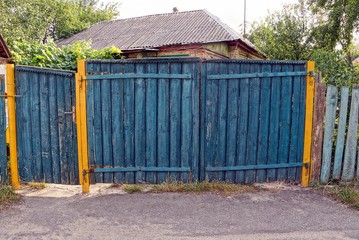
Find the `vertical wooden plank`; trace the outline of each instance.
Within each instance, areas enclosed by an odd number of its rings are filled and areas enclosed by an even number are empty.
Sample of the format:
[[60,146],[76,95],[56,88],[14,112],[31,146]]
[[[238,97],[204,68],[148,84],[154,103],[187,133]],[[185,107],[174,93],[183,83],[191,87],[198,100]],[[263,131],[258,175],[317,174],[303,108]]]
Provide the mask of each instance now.
[[200,113],[200,85],[199,81],[200,71],[200,67],[198,62],[193,62],[189,63],[185,63],[183,68],[185,72],[188,64],[188,69],[187,73],[192,74],[192,88],[191,111],[192,117],[191,115],[192,129],[192,158],[189,166],[192,170],[192,179],[189,179],[189,181],[198,181],[199,171],[199,157],[200,159],[199,152],[200,144],[199,139],[200,133],[199,129]]
[[[113,161],[114,167],[125,167],[125,157],[124,153],[125,149],[124,142],[123,105],[123,80],[112,80],[111,83],[111,108],[112,116],[111,120],[112,130],[112,140],[113,146],[112,151]],[[126,181],[124,172],[118,172],[114,174],[114,183],[123,183]],[[111,73],[116,74],[123,73],[123,68],[121,68],[123,64],[116,63],[111,65]]]
[[[0,98],[0,185],[2,185],[6,183],[8,179],[7,178],[7,159],[6,138],[6,117],[5,102],[5,98]],[[4,75],[1,70],[0,75],[0,94],[3,95],[5,94],[5,75]]]
[[[170,82],[170,167],[180,167],[181,151],[180,152],[181,140],[181,93],[181,79],[171,79]],[[182,63],[170,63],[170,74],[182,74]],[[180,179],[178,173],[172,172],[170,180],[173,181],[177,181]]]
[[[259,124],[258,147],[258,164],[262,165],[267,164],[268,154],[269,151],[268,146],[269,127],[269,123],[270,119],[269,120],[271,101],[271,97],[270,93],[271,89],[271,78],[261,78],[260,104],[259,115]],[[257,181],[262,182],[266,181],[266,170],[257,170]],[[262,72],[271,72],[271,64],[262,64]]]
[[[110,106],[111,106],[111,81],[119,81],[117,80],[104,79],[100,80],[101,88],[101,96],[100,100],[101,108],[101,115],[102,135],[103,163],[102,167],[113,167],[112,146],[112,136],[111,138],[112,133],[111,122],[112,114]],[[104,74],[110,74],[110,63],[101,63],[101,72]],[[113,183],[113,173],[103,173],[103,179],[105,183]]]
[[[102,81],[104,80],[90,80],[95,82],[93,84],[94,102],[94,138],[94,162],[96,166],[104,167],[102,166],[104,166],[103,148],[103,143],[102,141],[103,137],[102,114],[102,103],[101,105],[102,92],[101,87],[102,89]],[[103,173],[96,173],[95,179],[96,183],[102,183],[103,181]],[[94,66],[94,70],[96,74],[101,74],[101,63],[96,63]]]
[[[29,115],[23,117],[27,118],[28,123],[24,127],[29,131],[31,131],[31,138],[29,139],[24,138],[25,142],[31,141],[31,145],[30,149],[26,148],[31,151],[31,156],[32,156],[29,160],[25,161],[30,163],[25,163],[26,168],[28,169],[31,167],[28,165],[32,164],[33,171],[31,177],[30,181],[41,181],[42,179],[41,172],[42,174],[42,165],[41,158],[42,160],[41,151],[41,132],[40,128],[41,124],[40,111],[40,79],[38,73],[27,72],[23,80],[23,89],[25,85],[28,90],[28,94],[26,98],[27,103],[23,105],[25,109],[30,108],[26,110],[29,111]],[[28,83],[31,82],[31,84]]]
[[[247,165],[256,165],[257,163],[258,138],[259,119],[260,100],[259,96],[260,96],[260,78],[254,78],[250,79],[249,90],[249,113],[248,117],[247,152]],[[256,172],[253,170],[247,170],[246,173],[245,183],[253,183],[256,178]],[[260,67],[259,64],[251,64],[251,73],[255,73],[260,71]]]
[[[226,166],[226,156],[227,136],[227,132],[228,110],[228,80],[226,79],[216,80],[219,81],[219,87],[218,114],[218,143],[217,162],[214,166]],[[219,74],[228,74],[228,63],[219,63]],[[216,178],[221,181],[225,180],[225,172],[218,172]]]
[[340,109],[338,127],[336,143],[334,162],[333,169],[333,178],[336,179],[340,179],[341,171],[342,170],[343,156],[345,140],[345,134],[347,119],[348,106],[349,92],[349,88],[347,87],[343,87],[341,88],[340,101]]
[[[205,137],[205,142],[204,161],[204,167],[216,166],[216,164],[218,157],[217,153],[218,145],[218,110],[219,84],[218,80],[206,80],[206,84],[201,86],[207,88],[205,89],[206,95],[205,101],[206,107],[205,118],[205,130],[206,128]],[[204,71],[205,76],[213,74],[217,74],[218,70],[218,64],[207,62]],[[210,173],[206,173],[206,180],[216,180],[217,173],[208,172]]]
[[[145,119],[146,107],[145,102],[146,98],[145,85],[145,81],[142,77],[135,80],[135,166],[144,167],[145,165],[145,147],[146,143],[145,128]],[[137,74],[141,74],[145,73],[145,64],[141,63],[137,64],[135,69]],[[145,180],[145,172],[136,172],[136,182],[138,183]]]
[[[239,79],[232,79],[228,81],[228,125],[227,130],[226,163],[225,161],[226,166],[235,166],[236,159],[237,155],[237,137],[238,133],[237,129],[238,125],[239,95]],[[227,171],[225,174],[225,180],[228,182],[235,182],[235,172],[231,171]],[[233,74],[238,72],[236,63],[229,63],[228,74]]]
[[[279,163],[289,163],[289,146],[291,139],[291,119],[292,97],[292,81],[291,77],[282,77],[281,100],[280,118],[279,141]],[[287,180],[288,174],[288,169],[284,168],[278,170],[278,177],[277,175],[278,180]],[[292,66],[288,64],[284,64],[282,67],[282,72],[292,72]]]
[[[135,167],[135,158],[134,127],[135,118],[134,111],[135,100],[134,97],[134,79],[124,79],[124,118],[125,140],[125,151],[126,167]],[[135,73],[135,65],[132,63],[126,63],[124,69],[124,73]],[[126,172],[126,181],[129,183],[135,183],[135,177],[134,172]]]
[[[158,160],[157,167],[168,167],[169,161],[168,163],[169,157],[169,117],[169,79],[160,78],[158,81],[158,130],[157,128],[158,134],[158,144],[157,148],[158,156],[157,154]],[[164,63],[158,63],[158,74],[169,74],[169,68],[168,64]],[[166,173],[160,172],[162,173],[158,173],[158,182],[160,183],[166,181]],[[186,108],[187,114],[190,108]]]
[[26,179],[25,178],[24,174],[25,170],[24,151],[24,146],[25,140],[23,139],[24,135],[24,124],[23,120],[24,118],[23,114],[24,114],[23,108],[25,96],[26,91],[24,91],[22,86],[23,84],[23,77],[21,72],[16,69],[15,70],[15,78],[17,79],[16,86],[16,93],[20,95],[20,94],[24,97],[16,99],[16,127],[17,149],[17,154],[19,174],[19,178],[22,180]]
[[[237,154],[237,160],[236,165],[241,166],[246,165],[247,159],[247,144],[248,124],[249,90],[249,79],[240,79],[240,88],[239,109],[238,130],[239,132],[237,142],[238,147],[237,148],[238,153]],[[236,171],[236,183],[245,183],[245,171]],[[240,73],[250,73],[250,65],[245,63],[241,63],[240,69]]]
[[50,141],[51,143],[50,148],[52,164],[53,180],[54,183],[61,183],[60,163],[59,152],[59,113],[57,103],[57,91],[56,82],[59,81],[59,76],[54,75],[50,75],[48,80],[49,82],[49,107],[50,129]]
[[332,156],[332,152],[335,122],[336,118],[336,110],[337,106],[338,90],[336,86],[329,85],[327,89],[326,100],[325,126],[324,136],[323,149],[322,162],[320,179],[321,183],[325,184],[329,181]]
[[[271,95],[270,118],[269,141],[269,164],[274,164],[278,163],[279,136],[280,122],[280,117],[281,99],[280,95],[281,91],[281,81],[280,77],[275,77],[271,79]],[[267,171],[267,177],[268,181],[273,181],[277,179],[277,169],[271,169]],[[272,72],[281,72],[281,64],[272,64]]]
[[75,90],[76,78],[75,74],[71,74],[73,75],[69,76],[70,80],[70,84],[71,94],[70,100],[72,108],[72,111],[75,111],[71,115],[72,124],[71,135],[71,156],[73,168],[72,173],[73,171],[73,179],[69,179],[71,180],[71,184],[79,184],[79,179],[78,156],[77,135],[76,115],[76,97]]
[[80,182],[82,185],[82,192],[85,193],[89,192],[90,188],[90,182],[89,173],[83,175],[83,171],[85,172],[89,170],[88,150],[87,117],[86,94],[86,64],[85,60],[78,60],[77,65],[78,69],[78,73],[76,75],[76,118],[78,126],[77,128],[78,144],[77,143],[78,149],[79,178]]
[[[187,79],[182,81],[182,104],[181,119],[182,123],[181,128],[181,167],[190,167],[193,159],[193,130],[192,107],[192,90],[193,84],[192,86],[193,80],[191,79]],[[182,72],[187,74],[191,72],[191,66],[187,63],[183,63],[183,68]],[[188,173],[181,173],[181,179],[184,183],[190,181],[190,177]]]
[[342,180],[347,181],[351,181],[354,177],[355,165],[356,161],[357,139],[358,118],[359,102],[359,89],[357,84],[353,88],[352,92],[351,105],[349,119],[349,123],[346,142],[343,167]]
[[313,61],[307,61],[307,70],[308,74],[306,80],[306,100],[305,123],[304,141],[303,160],[304,165],[302,169],[302,176],[301,183],[304,188],[309,186],[310,177],[311,155],[312,132],[313,122],[313,109],[314,87],[314,69],[315,65]]
[[[157,99],[158,81],[157,79],[147,79],[146,90],[146,150],[146,167],[156,167],[157,155],[157,121],[158,103]],[[149,62],[147,65],[147,73],[157,73],[157,64]],[[156,173],[148,172],[146,175],[146,181],[152,183],[156,183]]]
[[314,106],[313,121],[313,131],[312,150],[312,154],[311,181],[312,183],[319,182],[320,177],[320,173],[322,158],[323,135],[324,123],[325,103],[325,99],[326,85],[318,82],[315,86]]
[[50,134],[49,111],[49,93],[48,74],[40,74],[40,116],[41,146],[41,150],[42,170],[41,179],[36,179],[39,181],[52,182],[52,174],[51,157],[50,148],[51,144],[50,139]]
[[208,155],[207,154],[207,137],[210,137],[206,134],[211,132],[206,131],[210,130],[209,125],[206,124],[210,121],[208,121],[208,117],[209,107],[207,107],[207,102],[211,104],[211,102],[207,100],[207,91],[208,87],[207,72],[207,67],[208,63],[205,63],[201,62],[200,65],[201,69],[200,86],[200,97],[201,101],[200,118],[200,151],[199,174],[199,181],[205,181],[206,179],[206,170],[207,162],[206,160]]
[[[12,187],[14,190],[20,188],[20,184],[18,170],[17,148],[16,129],[16,119],[15,100],[14,96],[8,99],[8,112],[9,128],[10,144],[9,142],[10,152],[10,159],[11,175]],[[7,87],[8,95],[15,95],[15,70],[13,64],[6,64],[6,71]]]

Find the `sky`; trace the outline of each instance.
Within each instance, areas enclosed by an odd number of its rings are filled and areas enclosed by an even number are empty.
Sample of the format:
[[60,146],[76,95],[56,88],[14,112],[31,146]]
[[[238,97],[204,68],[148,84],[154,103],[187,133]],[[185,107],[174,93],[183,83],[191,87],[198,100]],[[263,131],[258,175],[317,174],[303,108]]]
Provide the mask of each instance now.
[[[203,9],[207,10],[221,19],[225,23],[237,31],[240,32],[241,27],[239,26],[243,25],[244,7],[244,0],[118,0],[121,4],[119,10],[121,15],[117,18],[126,18],[142,16],[161,13],[167,13],[172,12],[173,7],[177,7],[179,11],[185,11]],[[273,12],[281,9],[282,5],[288,3],[295,3],[299,0],[247,0],[247,22],[257,21],[265,17],[268,13],[268,11]],[[100,2],[117,2],[114,0],[100,0]],[[247,27],[249,27],[248,23]]]

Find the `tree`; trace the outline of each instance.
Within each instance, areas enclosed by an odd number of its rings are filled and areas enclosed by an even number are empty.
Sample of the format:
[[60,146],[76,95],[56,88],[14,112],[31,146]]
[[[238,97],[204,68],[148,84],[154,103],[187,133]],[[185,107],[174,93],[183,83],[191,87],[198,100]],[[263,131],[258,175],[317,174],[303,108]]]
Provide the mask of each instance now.
[[109,3],[101,8],[97,8],[98,0],[13,0],[2,0],[0,3],[0,32],[11,47],[13,41],[42,42],[44,43],[50,39],[55,40],[67,37],[85,29],[91,25],[98,22],[112,19],[118,14],[117,10],[118,4],[114,3]]
[[299,4],[291,5],[285,5],[283,9],[267,16],[265,19],[258,23],[254,23],[249,34],[249,40],[270,59],[291,60],[301,60],[308,59],[314,46],[310,42],[312,23],[310,20],[309,13],[302,0]]

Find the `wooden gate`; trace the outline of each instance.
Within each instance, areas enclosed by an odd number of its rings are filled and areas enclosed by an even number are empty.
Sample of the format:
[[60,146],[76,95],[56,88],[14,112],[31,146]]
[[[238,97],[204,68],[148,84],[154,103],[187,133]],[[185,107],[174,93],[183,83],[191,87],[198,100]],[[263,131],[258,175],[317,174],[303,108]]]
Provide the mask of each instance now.
[[18,156],[20,180],[25,181],[42,181],[51,183],[74,184],[78,183],[77,147],[75,131],[74,116],[75,95],[74,86],[74,72],[23,66],[16,66],[15,70],[16,88],[17,97],[16,101]]

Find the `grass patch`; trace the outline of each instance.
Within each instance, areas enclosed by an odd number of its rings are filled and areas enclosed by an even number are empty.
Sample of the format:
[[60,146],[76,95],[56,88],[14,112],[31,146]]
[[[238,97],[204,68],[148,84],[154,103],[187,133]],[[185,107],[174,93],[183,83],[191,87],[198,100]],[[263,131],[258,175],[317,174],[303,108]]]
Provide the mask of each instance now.
[[18,202],[21,198],[21,196],[15,193],[10,186],[0,186],[0,209],[4,208],[4,207],[8,206],[12,203]]
[[335,199],[352,208],[359,210],[359,187],[357,186],[353,183],[344,183],[334,186],[330,185],[323,187],[323,192],[329,195]]
[[226,195],[230,195],[237,194],[245,192],[253,192],[258,191],[259,188],[251,185],[243,185],[235,184],[220,182],[196,182],[192,183],[170,182],[165,182],[165,183],[154,185],[156,184],[140,184],[142,185],[134,184],[126,184],[122,186],[122,189],[128,193],[142,192],[159,193],[170,192],[193,193],[199,193],[210,192],[221,193]]
[[41,190],[47,187],[46,183],[42,182],[30,182],[25,185],[29,186],[31,189],[36,190]]

